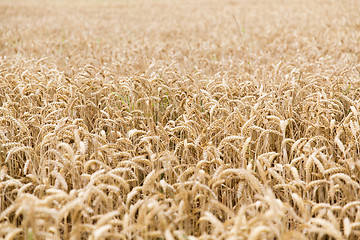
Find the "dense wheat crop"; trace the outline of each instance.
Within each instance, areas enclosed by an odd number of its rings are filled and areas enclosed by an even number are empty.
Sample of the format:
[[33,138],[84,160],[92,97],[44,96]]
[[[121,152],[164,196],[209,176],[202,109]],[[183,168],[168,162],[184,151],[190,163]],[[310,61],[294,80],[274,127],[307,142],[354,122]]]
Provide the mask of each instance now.
[[79,0],[75,1],[43,0],[0,0],[0,239],[162,239],[166,240],[221,239],[310,239],[360,239],[360,2],[355,0],[334,1],[310,0],[195,1],[181,0]]

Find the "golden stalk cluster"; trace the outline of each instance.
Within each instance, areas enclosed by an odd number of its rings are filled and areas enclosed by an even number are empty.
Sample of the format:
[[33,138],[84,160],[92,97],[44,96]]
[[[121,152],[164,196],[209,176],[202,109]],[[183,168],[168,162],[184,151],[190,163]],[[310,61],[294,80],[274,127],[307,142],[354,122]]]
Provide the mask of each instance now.
[[162,239],[167,240],[224,239],[310,239],[360,239],[360,3],[354,0],[331,1],[235,1],[141,0],[39,1],[16,1],[0,1],[0,133],[0,239]]

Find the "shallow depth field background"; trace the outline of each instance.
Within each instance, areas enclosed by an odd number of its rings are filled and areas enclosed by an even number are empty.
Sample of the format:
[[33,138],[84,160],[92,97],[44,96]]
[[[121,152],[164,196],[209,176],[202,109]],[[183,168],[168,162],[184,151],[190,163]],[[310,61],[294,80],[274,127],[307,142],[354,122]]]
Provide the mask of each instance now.
[[236,1],[140,0],[54,0],[0,0],[0,239],[155,239],[178,240],[209,239],[360,239],[360,122],[360,2],[355,0]]

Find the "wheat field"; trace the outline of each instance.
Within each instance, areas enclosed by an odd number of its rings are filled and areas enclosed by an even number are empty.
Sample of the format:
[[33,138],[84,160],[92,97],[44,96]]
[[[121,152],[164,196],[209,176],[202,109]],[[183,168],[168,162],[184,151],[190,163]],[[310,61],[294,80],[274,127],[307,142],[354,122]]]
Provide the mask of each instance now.
[[360,239],[360,1],[354,0],[249,0],[192,0],[16,0],[0,1],[0,239],[86,239],[223,240]]

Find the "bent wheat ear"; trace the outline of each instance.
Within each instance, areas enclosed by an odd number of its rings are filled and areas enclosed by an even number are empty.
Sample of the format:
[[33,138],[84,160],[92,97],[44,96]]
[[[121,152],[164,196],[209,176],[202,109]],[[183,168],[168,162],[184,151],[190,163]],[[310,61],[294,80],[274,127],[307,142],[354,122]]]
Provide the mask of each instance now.
[[22,230],[24,229],[18,228],[14,229],[10,229],[12,230],[7,234],[6,235],[5,239],[8,240],[18,239],[17,238],[17,235],[19,235],[18,237],[19,237],[23,234],[20,234],[24,231]]
[[271,229],[269,227],[265,226],[258,226],[253,229],[252,229],[248,239],[251,240],[255,240],[260,238],[258,237],[264,236],[260,234],[262,233],[266,233],[271,232]]

